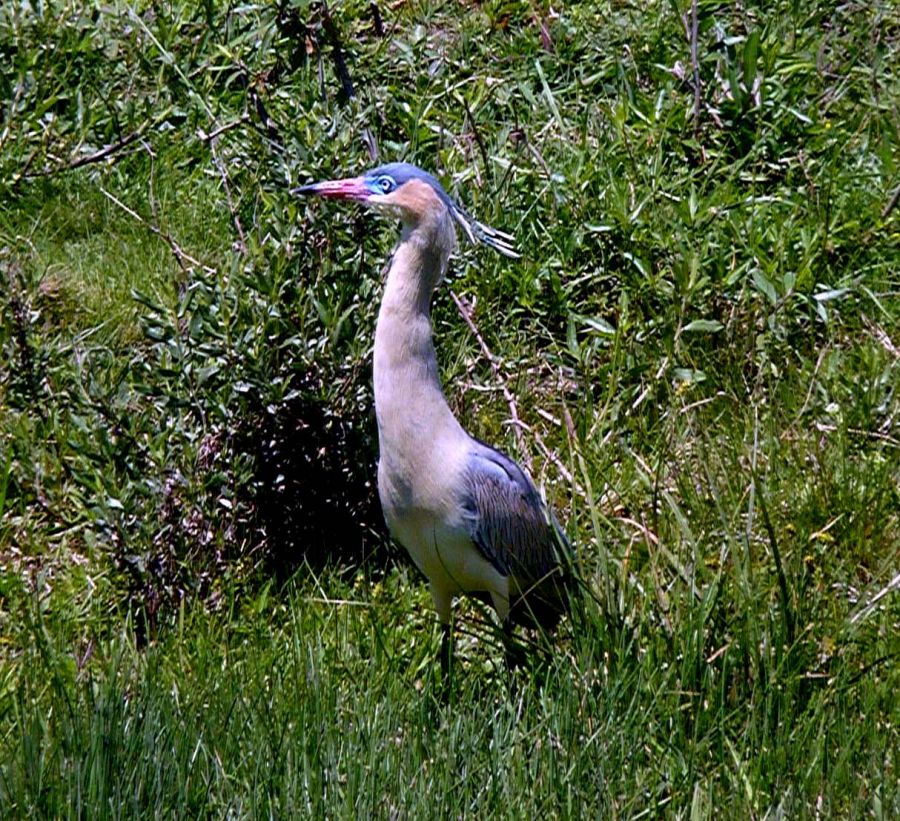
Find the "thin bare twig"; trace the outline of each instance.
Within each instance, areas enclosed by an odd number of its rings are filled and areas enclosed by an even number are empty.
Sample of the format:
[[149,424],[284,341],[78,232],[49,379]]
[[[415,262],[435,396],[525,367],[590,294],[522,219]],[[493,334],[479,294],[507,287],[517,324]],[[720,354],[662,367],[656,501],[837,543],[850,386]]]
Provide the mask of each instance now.
[[470,124],[474,140],[480,152],[485,173],[488,173],[489,165],[488,154],[468,102],[463,94],[459,94],[459,98],[463,103],[466,116]]
[[197,135],[200,140],[204,142],[209,142],[215,139],[224,133],[242,125],[248,122],[250,118],[246,112],[237,119],[223,125],[208,133],[201,128],[197,130]]
[[[846,431],[851,434],[884,442],[895,447],[900,447],[900,440],[889,435],[880,432],[848,427]],[[838,426],[819,422],[815,422],[814,427],[818,430],[825,433],[832,433],[838,430]]]
[[501,360],[492,353],[476,325],[469,309],[457,294],[451,289],[450,294],[460,314],[475,337],[489,362],[502,391],[510,412],[510,423],[513,428],[519,452],[529,474],[533,474],[533,465],[523,432],[528,432],[541,452],[547,460],[553,463],[559,473],[578,495],[585,499],[589,498],[587,493],[559,457],[546,444],[540,434],[520,418],[514,396],[508,387],[500,367]]
[[851,617],[850,623],[854,624],[871,613],[879,601],[890,593],[895,590],[900,589],[900,573],[898,573],[889,583],[869,600],[864,607]]
[[658,546],[659,540],[656,534],[647,527],[645,523],[640,523],[633,519],[625,516],[616,516],[617,520],[622,522],[632,527],[637,531],[644,536],[645,542],[649,545]]
[[186,272],[191,267],[197,268],[211,274],[216,273],[216,269],[204,264],[183,250],[180,246],[171,236],[156,225],[149,222],[136,212],[125,204],[114,195],[100,187],[100,191],[111,201],[143,225],[169,245],[179,265]]
[[228,205],[232,220],[239,238],[239,251],[241,255],[246,254],[247,247],[245,235],[243,230],[238,212],[235,206],[231,191],[227,170],[222,162],[216,149],[217,138],[211,138],[209,142],[211,154],[220,174]]
[[553,180],[553,174],[539,150],[525,134],[526,143],[529,151],[541,167],[545,174],[548,181]]
[[865,325],[884,349],[896,359],[900,359],[900,349],[891,339],[887,332],[876,323],[870,320],[867,316],[863,316],[862,318]]
[[573,491],[583,499],[588,501],[588,495],[584,488],[574,477],[561,460],[559,456],[548,447],[539,433],[526,423],[521,420],[514,422],[510,422],[530,434],[538,448],[547,460],[553,463],[564,480],[571,485]]
[[797,419],[801,418],[807,409],[816,385],[816,379],[825,357],[830,352],[830,346],[826,345],[821,351],[817,359],[807,392],[806,396],[800,410],[797,415]]
[[518,448],[529,472],[532,472],[531,458],[527,449],[523,433],[523,424],[519,416],[515,400],[507,385],[500,368],[500,361],[490,350],[476,325],[468,308],[456,293],[451,289],[450,294],[460,314],[478,342],[494,373],[500,384],[510,412],[510,417],[513,423]]
[[891,214],[900,199],[900,185],[898,185],[887,203],[881,213],[881,219],[884,220]]
[[49,176],[59,173],[76,169],[91,164],[103,161],[139,139],[147,127],[142,125],[137,130],[93,153],[54,168],[44,169],[31,173],[25,173],[20,175],[26,179]]

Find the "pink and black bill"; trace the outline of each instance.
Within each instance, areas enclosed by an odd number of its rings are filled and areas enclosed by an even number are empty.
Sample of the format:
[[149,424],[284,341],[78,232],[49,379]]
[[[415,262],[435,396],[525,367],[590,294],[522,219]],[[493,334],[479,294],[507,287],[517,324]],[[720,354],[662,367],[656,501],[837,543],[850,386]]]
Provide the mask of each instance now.
[[291,193],[299,195],[317,195],[325,198],[364,201],[368,199],[373,193],[367,185],[364,177],[356,177],[334,180],[329,180],[302,186],[292,189]]

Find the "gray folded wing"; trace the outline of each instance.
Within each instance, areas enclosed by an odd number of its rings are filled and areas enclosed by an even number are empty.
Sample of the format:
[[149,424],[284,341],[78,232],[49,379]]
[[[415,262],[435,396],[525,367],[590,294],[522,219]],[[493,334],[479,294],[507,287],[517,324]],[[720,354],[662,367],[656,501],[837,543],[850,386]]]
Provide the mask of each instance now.
[[469,459],[464,507],[473,543],[500,573],[513,579],[520,595],[511,601],[511,616],[516,620],[552,626],[566,608],[564,564],[569,545],[555,518],[546,506],[529,478],[516,463],[501,453],[476,441]]

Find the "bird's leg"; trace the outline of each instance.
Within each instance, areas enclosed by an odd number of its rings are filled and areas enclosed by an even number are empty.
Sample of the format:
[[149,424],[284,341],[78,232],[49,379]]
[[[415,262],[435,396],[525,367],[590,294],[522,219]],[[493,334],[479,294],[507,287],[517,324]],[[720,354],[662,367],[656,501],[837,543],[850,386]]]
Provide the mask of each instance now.
[[441,681],[439,687],[439,696],[441,703],[445,706],[449,704],[452,690],[452,666],[453,660],[452,625],[448,622],[441,622],[442,634],[440,651],[441,673]]
[[511,620],[508,616],[502,623],[504,649],[507,672],[511,674],[516,670],[524,665],[525,661],[525,654],[522,647],[516,643],[513,633],[513,625]]
[[444,588],[432,582],[430,586],[431,593],[437,615],[441,625],[442,635],[440,654],[442,681],[446,697],[446,691],[450,682],[452,658],[452,595]]
[[452,657],[452,628],[450,623],[442,623],[442,636],[440,654],[442,677],[445,687],[450,684]]
[[492,591],[491,596],[494,608],[500,620],[502,628],[502,640],[504,651],[504,657],[507,673],[511,673],[522,664],[524,658],[520,648],[516,646],[513,635],[513,625],[510,613],[510,602],[508,590],[504,593]]
[[516,666],[512,644],[512,627],[511,620],[507,617],[502,624],[502,636],[504,648],[504,655],[507,671],[507,673],[512,673]]

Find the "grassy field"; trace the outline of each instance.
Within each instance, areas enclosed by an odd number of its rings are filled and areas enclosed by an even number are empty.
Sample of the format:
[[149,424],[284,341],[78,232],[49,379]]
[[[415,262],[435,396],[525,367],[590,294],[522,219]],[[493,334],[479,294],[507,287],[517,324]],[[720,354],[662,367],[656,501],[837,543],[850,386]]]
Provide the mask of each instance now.
[[[900,816],[900,73],[900,12],[893,2],[603,3],[482,2],[194,4],[63,1],[0,8],[0,817],[892,818]],[[397,233],[370,213],[292,199],[288,188],[399,159],[431,170],[476,218],[515,235],[520,261],[464,246],[433,308],[438,352],[449,400],[468,430],[528,464],[573,540],[586,592],[555,637],[537,637],[528,666],[508,675],[491,614],[470,601],[459,603],[456,680],[445,704],[435,664],[439,634],[424,583],[387,538],[374,491],[376,448],[369,362],[383,265]],[[451,290],[467,302],[478,336],[459,315]]]

